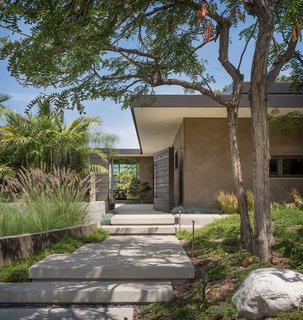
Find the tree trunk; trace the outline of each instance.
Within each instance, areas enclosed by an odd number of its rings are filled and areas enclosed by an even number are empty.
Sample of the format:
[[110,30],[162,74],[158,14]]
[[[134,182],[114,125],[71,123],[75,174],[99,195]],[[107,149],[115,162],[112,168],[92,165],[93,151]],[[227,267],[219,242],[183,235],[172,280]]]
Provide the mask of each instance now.
[[253,251],[253,242],[252,229],[250,223],[248,211],[248,203],[246,190],[242,175],[242,171],[237,137],[238,135],[238,109],[229,107],[227,109],[227,114],[229,133],[230,150],[232,167],[234,182],[240,213],[241,222],[240,231],[240,238],[241,246],[247,250],[251,252]]
[[273,20],[271,12],[272,8],[265,8],[260,8],[260,16],[259,31],[254,54],[251,75],[251,83],[249,99],[250,99],[251,117],[253,144],[253,178],[255,202],[254,205],[255,221],[254,238],[255,241],[254,246],[256,255],[260,258],[262,262],[267,263],[272,262],[272,228],[270,210],[269,173],[269,161],[270,159],[268,123],[267,114],[267,90],[266,81],[269,49],[273,33]]

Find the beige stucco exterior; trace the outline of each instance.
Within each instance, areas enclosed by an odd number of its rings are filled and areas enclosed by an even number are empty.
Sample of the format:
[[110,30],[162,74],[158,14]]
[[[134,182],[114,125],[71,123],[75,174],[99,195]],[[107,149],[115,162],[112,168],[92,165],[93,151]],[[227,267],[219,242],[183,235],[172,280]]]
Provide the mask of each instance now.
[[[233,180],[230,162],[229,146],[227,120],[223,118],[185,118],[182,123],[174,141],[174,148],[182,151],[177,154],[181,157],[178,165],[182,164],[180,169],[175,171],[175,204],[183,203],[184,206],[211,206],[215,204],[216,195],[220,190],[227,191],[234,191]],[[303,156],[303,130],[296,133],[291,132],[287,130],[270,129],[271,155],[276,156]],[[252,164],[252,149],[250,119],[239,119],[239,142],[243,173],[246,184],[249,189],[252,189],[252,178],[251,174]],[[297,178],[270,178],[270,185],[271,196],[273,201],[281,200],[285,198],[293,187],[303,192],[303,179]]]

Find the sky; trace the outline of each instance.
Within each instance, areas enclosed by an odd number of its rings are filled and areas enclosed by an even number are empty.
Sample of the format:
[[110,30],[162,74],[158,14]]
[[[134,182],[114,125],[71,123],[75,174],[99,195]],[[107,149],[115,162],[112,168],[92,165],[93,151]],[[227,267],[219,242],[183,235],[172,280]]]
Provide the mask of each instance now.
[[[93,101],[87,101],[84,103],[85,107],[85,113],[89,116],[102,118],[102,124],[101,129],[108,133],[113,133],[119,136],[119,141],[116,145],[117,148],[139,148],[138,141],[130,109],[121,111],[121,106],[116,104],[109,99],[105,100],[100,99]],[[23,113],[28,103],[43,91],[33,87],[24,87],[18,83],[16,79],[11,76],[7,70],[7,61],[0,61],[0,93],[4,93],[8,94],[12,97],[7,105],[15,109],[19,112]],[[214,76],[217,82],[213,85],[213,89],[220,89],[231,83],[231,80],[217,60],[217,43],[210,43],[204,46],[200,56],[208,61],[207,70],[206,72]],[[236,65],[245,43],[238,40],[237,31],[234,27],[231,32],[232,40],[230,47],[230,58]],[[251,59],[253,54],[253,42],[248,47],[243,61],[241,71],[245,77],[245,81],[249,81]],[[183,88],[173,86],[164,86],[156,89],[156,94],[184,94]],[[73,119],[79,116],[78,111],[66,111],[65,116],[66,121],[69,122]],[[9,31],[0,28],[0,36],[9,35]],[[299,45],[302,47],[302,43]]]

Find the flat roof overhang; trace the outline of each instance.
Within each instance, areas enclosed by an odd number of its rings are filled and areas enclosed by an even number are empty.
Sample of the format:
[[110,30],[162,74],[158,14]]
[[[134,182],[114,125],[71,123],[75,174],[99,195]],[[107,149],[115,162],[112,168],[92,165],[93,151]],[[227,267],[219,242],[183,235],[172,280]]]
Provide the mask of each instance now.
[[[183,118],[226,118],[226,108],[206,96],[200,95],[157,95],[153,97],[142,97],[137,100],[132,109],[133,117],[142,154],[145,156],[151,156],[155,153],[165,148],[172,146],[173,142],[182,122]],[[270,94],[268,98],[269,106],[280,109],[280,114],[284,114],[288,112],[303,109],[303,95],[283,94]],[[239,113],[239,118],[251,118],[248,98],[248,94],[243,94],[240,104]],[[150,106],[141,107],[148,104]]]

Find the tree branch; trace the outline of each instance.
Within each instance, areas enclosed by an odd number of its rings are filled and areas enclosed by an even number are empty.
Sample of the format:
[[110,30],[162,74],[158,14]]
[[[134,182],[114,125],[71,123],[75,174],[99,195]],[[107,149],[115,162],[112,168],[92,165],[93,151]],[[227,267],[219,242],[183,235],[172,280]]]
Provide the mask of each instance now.
[[127,92],[129,88],[130,88],[137,83],[141,82],[142,80],[143,79],[139,79],[135,80],[131,83],[122,89],[122,92],[119,93],[122,95],[126,92]]
[[228,52],[229,46],[229,33],[230,25],[226,22],[221,25],[220,39],[219,42],[219,60],[222,65],[230,76],[231,76],[234,81],[237,79],[242,80],[243,76],[237,69],[229,60]]
[[182,3],[178,3],[174,2],[175,3],[169,3],[171,4],[164,5],[160,7],[157,7],[150,11],[145,13],[146,14],[143,14],[144,17],[148,17],[154,15],[154,14],[159,12],[165,10],[169,9],[181,4]]
[[276,60],[273,62],[272,66],[267,75],[266,84],[268,92],[269,90],[272,86],[280,72],[283,66],[294,56],[296,47],[298,40],[294,41],[292,40],[294,39],[290,38],[286,51],[282,54],[277,56]]
[[297,52],[295,52],[295,57],[303,66],[303,59],[301,55]]
[[230,23],[226,21],[221,24],[221,28],[219,42],[219,60],[221,64],[229,75],[230,75],[233,80],[233,88],[231,97],[230,104],[238,110],[238,107],[242,92],[243,80],[244,76],[241,73],[229,60],[228,54],[229,46],[229,37]]
[[203,47],[210,42],[214,41],[216,41],[218,37],[217,33],[216,35],[212,37],[209,41],[209,42],[203,42],[192,51],[195,52],[202,48]]
[[217,102],[222,105],[227,107],[231,107],[231,105],[230,100],[227,99],[222,96],[218,95],[217,95],[212,91],[208,89],[202,87],[201,85],[183,80],[175,79],[162,79],[154,86],[167,85],[176,85],[181,86],[186,89],[189,89],[197,91],[209,97]]
[[21,35],[26,37],[30,37],[31,36],[27,34],[15,29],[8,26],[3,26],[5,25],[0,24],[0,28],[8,29],[9,30],[14,33],[17,33]]
[[241,55],[237,69],[238,70],[240,71],[240,69],[244,55],[247,49],[249,43],[252,38],[257,26],[257,22],[256,22],[250,35],[245,45]]
[[94,67],[93,66],[92,70],[94,74],[99,80],[104,81],[124,80],[136,79],[137,78],[144,79],[144,77],[138,74],[134,74],[116,75],[103,75],[105,76],[100,75]]
[[141,56],[149,58],[155,60],[157,57],[149,53],[143,52],[139,50],[135,49],[122,48],[122,47],[111,46],[107,51],[110,51],[119,53],[124,52],[122,53],[127,53]]
[[136,60],[131,58],[126,54],[124,52],[120,52],[120,55],[126,59],[128,61],[134,65],[138,68],[140,69],[141,67],[140,62],[136,61]]

